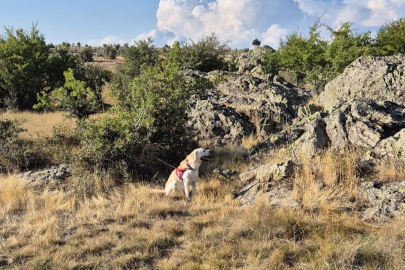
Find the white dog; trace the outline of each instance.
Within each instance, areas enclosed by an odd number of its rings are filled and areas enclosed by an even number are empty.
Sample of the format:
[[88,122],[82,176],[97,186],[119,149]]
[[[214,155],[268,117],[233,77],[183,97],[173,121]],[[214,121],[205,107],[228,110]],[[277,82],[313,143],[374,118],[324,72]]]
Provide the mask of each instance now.
[[191,201],[190,196],[189,186],[191,183],[193,190],[193,196],[197,195],[196,194],[196,187],[199,170],[200,164],[201,166],[201,161],[211,162],[211,159],[208,158],[212,151],[201,148],[196,149],[190,154],[180,163],[179,167],[174,170],[171,174],[166,183],[165,188],[165,192],[167,196],[177,190],[181,191],[184,189],[185,194],[188,201]]

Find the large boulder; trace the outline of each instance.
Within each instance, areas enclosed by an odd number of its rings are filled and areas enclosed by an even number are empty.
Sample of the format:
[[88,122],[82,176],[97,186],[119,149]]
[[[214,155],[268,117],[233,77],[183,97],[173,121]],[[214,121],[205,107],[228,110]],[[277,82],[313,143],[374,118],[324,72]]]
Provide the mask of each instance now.
[[192,127],[195,132],[195,136],[198,141],[208,143],[212,145],[223,145],[241,140],[245,136],[251,135],[255,127],[249,122],[249,118],[242,112],[237,112],[234,108],[226,107],[225,105],[212,102],[208,100],[198,100],[192,108],[188,125]]
[[260,198],[264,198],[268,204],[274,207],[281,207],[286,206],[295,207],[299,204],[290,198],[291,193],[291,189],[285,181],[281,181],[289,178],[293,175],[296,165],[291,161],[287,161],[282,163],[267,164],[250,168],[239,174],[240,180],[245,186],[235,194],[236,199],[238,200],[241,206],[246,206],[255,202]]
[[268,164],[257,166],[252,167],[246,170],[239,174],[240,181],[244,184],[248,184],[252,182],[261,182],[278,181],[291,176],[294,172],[295,164],[291,161],[287,161],[282,163]]
[[346,68],[342,74],[327,84],[324,91],[319,95],[319,100],[330,113],[342,102],[354,100],[369,101],[377,103],[385,101],[393,102],[401,105],[405,105],[405,54],[398,54],[397,55],[385,57],[374,57],[368,56],[359,58]]

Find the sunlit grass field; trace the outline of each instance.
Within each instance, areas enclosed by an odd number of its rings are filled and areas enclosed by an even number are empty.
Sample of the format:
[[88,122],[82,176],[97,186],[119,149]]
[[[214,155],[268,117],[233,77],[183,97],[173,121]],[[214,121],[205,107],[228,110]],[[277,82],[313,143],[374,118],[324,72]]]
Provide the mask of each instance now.
[[[169,198],[155,191],[163,189],[165,178],[152,183],[129,183],[89,198],[84,198],[66,190],[34,189],[15,175],[4,175],[0,177],[0,269],[330,269],[405,269],[405,221],[397,220],[387,223],[367,223],[358,218],[353,205],[348,202],[348,197],[361,201],[356,186],[365,179],[359,178],[355,167],[360,157],[358,153],[348,152],[340,156],[328,150],[312,161],[299,157],[299,168],[295,171],[292,197],[301,202],[301,208],[272,209],[261,199],[252,205],[242,209],[232,195],[243,186],[238,180],[222,179],[210,172],[215,168],[229,168],[240,172],[254,165],[284,161],[290,158],[288,151],[278,150],[261,160],[247,161],[244,157],[248,150],[260,142],[260,137],[253,135],[244,139],[241,144],[217,149],[214,162],[203,167],[204,174],[199,180],[198,193],[189,204],[181,193]],[[27,131],[21,134],[24,139],[37,140],[39,136],[52,135],[53,127],[60,124],[74,127],[74,121],[65,119],[62,112],[48,113],[20,113],[4,112],[1,117],[18,120]],[[380,179],[402,179],[405,174],[394,167],[390,169],[380,168]],[[73,177],[66,186],[71,187],[81,180]]]

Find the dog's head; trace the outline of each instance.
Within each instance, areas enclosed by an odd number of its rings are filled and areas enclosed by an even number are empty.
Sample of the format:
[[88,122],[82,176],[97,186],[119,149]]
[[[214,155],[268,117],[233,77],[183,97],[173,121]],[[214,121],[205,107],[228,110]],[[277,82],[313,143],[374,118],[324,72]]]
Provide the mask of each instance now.
[[189,165],[194,168],[195,168],[201,165],[201,161],[209,162],[213,161],[208,157],[211,155],[212,151],[202,148],[197,148],[199,149],[195,149],[192,153],[188,155],[186,159]]

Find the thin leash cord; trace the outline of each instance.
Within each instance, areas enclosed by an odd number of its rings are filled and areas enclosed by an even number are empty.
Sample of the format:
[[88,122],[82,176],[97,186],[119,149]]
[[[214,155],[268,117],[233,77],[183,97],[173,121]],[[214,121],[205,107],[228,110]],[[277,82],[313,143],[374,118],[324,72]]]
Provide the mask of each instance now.
[[149,153],[146,153],[149,155],[153,157],[161,162],[174,169],[175,169],[177,168],[167,163],[153,155]]

